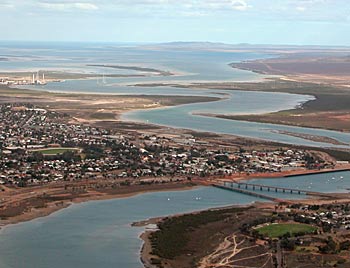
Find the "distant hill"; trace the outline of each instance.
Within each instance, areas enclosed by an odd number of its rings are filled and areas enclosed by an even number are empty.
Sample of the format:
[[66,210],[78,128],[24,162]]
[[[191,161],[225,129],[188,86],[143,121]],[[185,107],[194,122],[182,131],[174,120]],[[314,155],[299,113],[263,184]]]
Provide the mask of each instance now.
[[245,49],[254,50],[252,49],[268,51],[280,50],[284,51],[288,50],[293,50],[297,51],[304,50],[310,51],[315,50],[320,50],[322,51],[331,49],[344,50],[350,51],[350,47],[332,46],[334,47],[328,46],[309,46],[287,45],[258,44],[241,43],[237,44],[230,44],[218,42],[183,42],[179,41],[175,42],[170,42],[166,43],[152,44],[142,46],[147,48],[170,49],[189,49],[214,50],[212,49],[219,50]]
[[242,43],[240,44],[228,44],[217,42],[170,42],[168,43],[150,44],[141,46],[142,49],[172,51],[202,51],[233,52],[233,53],[240,52],[265,53],[263,54],[275,55],[278,57],[294,58],[318,57],[322,58],[329,57],[333,58],[337,61],[349,62],[350,56],[349,57],[350,47],[313,46],[307,46],[285,45],[253,44]]
[[229,44],[222,43],[208,42],[171,42],[167,43],[163,43],[148,45],[142,47],[165,49],[187,49],[185,50],[192,49],[196,49],[200,50],[207,49],[232,49],[236,46]]

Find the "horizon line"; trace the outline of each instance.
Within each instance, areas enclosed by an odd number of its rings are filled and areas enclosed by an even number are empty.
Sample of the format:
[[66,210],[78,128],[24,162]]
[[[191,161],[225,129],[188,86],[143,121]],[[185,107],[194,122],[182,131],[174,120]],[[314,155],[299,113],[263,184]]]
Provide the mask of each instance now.
[[350,45],[342,45],[320,44],[291,44],[283,43],[279,44],[271,43],[249,43],[245,42],[235,43],[231,43],[215,41],[178,41],[180,40],[174,41],[158,41],[160,42],[152,41],[90,41],[92,40],[87,41],[69,40],[70,41],[64,40],[0,40],[0,43],[60,43],[65,43],[88,44],[123,44],[154,45],[158,45],[181,44],[209,44],[237,46],[260,46],[283,47],[323,47],[346,48],[350,48]]

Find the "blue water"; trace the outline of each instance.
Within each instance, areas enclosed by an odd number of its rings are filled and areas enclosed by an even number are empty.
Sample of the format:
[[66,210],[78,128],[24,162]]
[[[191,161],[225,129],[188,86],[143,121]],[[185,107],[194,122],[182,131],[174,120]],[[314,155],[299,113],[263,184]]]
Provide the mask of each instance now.
[[[123,116],[124,120],[138,121],[180,128],[229,134],[284,143],[320,147],[336,147],[349,148],[350,134],[341,132],[267,124],[229,120],[199,116],[195,113],[234,114],[256,114],[291,109],[311,99],[311,96],[277,93],[253,92],[239,92],[205,89],[192,89],[168,87],[141,87],[133,85],[140,83],[158,82],[167,83],[218,81],[246,81],[261,80],[268,77],[254,73],[231,68],[228,64],[232,62],[271,57],[271,55],[257,53],[190,50],[154,50],[140,46],[125,44],[72,44],[32,43],[28,44],[12,43],[3,43],[0,47],[0,57],[7,57],[10,61],[0,61],[0,71],[29,70],[56,70],[99,74],[106,73],[134,74],[140,72],[97,67],[88,67],[87,64],[100,64],[141,66],[171,71],[179,75],[169,77],[157,76],[148,73],[146,77],[106,78],[106,84],[102,85],[97,79],[77,80],[70,80],[60,83],[50,83],[44,86],[24,86],[31,89],[59,92],[84,92],[95,93],[163,95],[202,96],[212,96],[225,98],[217,102],[185,105],[162,109],[130,112]],[[325,142],[318,142],[282,134],[281,131],[291,132],[329,137],[345,143],[345,145],[335,145]]]
[[[134,111],[124,114],[122,118],[127,121],[137,121],[150,123],[173,127],[218,133],[231,134],[238,136],[284,143],[289,144],[319,147],[350,148],[350,133],[308,128],[274,124],[248,122],[216,118],[197,115],[202,113],[217,114],[249,114],[273,112],[280,110],[290,109],[306,101],[310,96],[281,93],[234,91],[219,91],[227,94],[229,99],[208,103],[200,103],[190,104],[166,108],[143,111]],[[282,134],[287,132],[328,137],[344,143],[344,145],[337,145],[325,142],[317,142],[303,138]]]
[[118,82],[123,83],[127,82],[134,83],[146,81],[165,81],[169,80],[182,81],[219,81],[223,80],[232,81],[241,81],[259,79],[267,77],[250,72],[239,70],[234,70],[228,66],[229,63],[260,58],[268,58],[272,55],[257,53],[228,52],[210,51],[182,50],[153,50],[136,45],[105,44],[39,43],[26,44],[16,43],[3,43],[0,43],[0,57],[4,57],[9,59],[9,61],[0,61],[0,71],[11,71],[15,70],[28,71],[46,70],[77,71],[87,73],[112,73],[135,74],[135,71],[93,67],[86,66],[92,64],[121,65],[141,66],[170,71],[182,74],[174,77],[122,78],[115,80]]
[[[254,201],[265,201],[257,198],[229,191],[208,187],[203,187],[192,190],[184,191],[148,193],[128,198],[103,201],[94,201],[81,204],[77,204],[46,217],[6,227],[0,234],[0,268],[26,268],[30,267],[41,268],[97,268],[121,267],[126,268],[140,268],[139,253],[142,243],[138,237],[145,228],[129,226],[132,222],[144,220],[149,218],[230,205],[248,204]],[[350,172],[334,173],[275,179],[262,179],[250,181],[262,184],[304,189],[323,192],[345,192],[344,188],[350,188]],[[274,196],[284,198],[305,198],[305,195],[294,195],[270,192]]]
[[298,189],[312,191],[328,193],[346,193],[350,191],[350,176],[350,172],[346,171],[346,172],[327,173],[304,176],[299,176],[286,178],[270,179],[257,179],[249,180],[249,183],[275,186],[280,187],[284,187],[289,186],[286,188]]
[[[254,202],[255,198],[213,188],[200,188],[195,190],[176,192],[169,192],[149,193],[129,198],[106,201],[91,202],[74,205],[51,216],[12,226],[3,230],[0,236],[0,268],[26,268],[30,267],[41,268],[68,268],[72,267],[79,268],[108,268],[112,267],[133,268],[141,268],[139,254],[142,242],[138,237],[144,229],[129,226],[132,222],[165,215],[187,212],[204,209],[211,207],[217,207],[235,204],[244,204]],[[196,200],[196,197],[201,197],[201,200]]]

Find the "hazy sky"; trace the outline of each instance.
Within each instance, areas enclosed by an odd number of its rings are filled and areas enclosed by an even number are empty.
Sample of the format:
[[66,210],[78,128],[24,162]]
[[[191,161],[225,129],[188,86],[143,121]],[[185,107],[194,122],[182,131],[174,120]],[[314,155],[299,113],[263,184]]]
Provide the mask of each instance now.
[[350,45],[350,0],[0,0],[0,40],[36,40],[59,41],[149,42],[190,41],[206,41],[231,43],[288,44]]

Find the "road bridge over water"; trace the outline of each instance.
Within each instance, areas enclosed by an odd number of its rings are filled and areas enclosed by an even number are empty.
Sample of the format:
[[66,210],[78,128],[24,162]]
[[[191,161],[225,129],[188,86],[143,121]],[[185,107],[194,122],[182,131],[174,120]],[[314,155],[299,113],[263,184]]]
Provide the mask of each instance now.
[[231,184],[233,183],[237,185],[238,188],[242,188],[256,190],[265,191],[263,190],[270,192],[270,191],[286,193],[295,194],[301,194],[316,193],[314,192],[305,190],[289,188],[285,187],[272,186],[259,184],[246,183],[238,182],[232,182]]
[[257,184],[241,182],[231,181],[224,181],[220,183],[213,184],[214,187],[225,189],[245,194],[255,196],[257,197],[274,201],[281,201],[282,199],[270,196],[270,195],[261,192],[265,191],[266,192],[273,192],[277,193],[290,194],[305,195],[323,197],[330,198],[334,197],[330,194],[311,191],[307,190],[276,186]]

